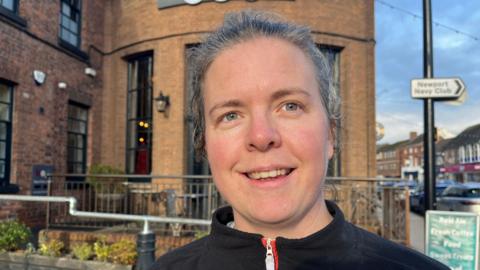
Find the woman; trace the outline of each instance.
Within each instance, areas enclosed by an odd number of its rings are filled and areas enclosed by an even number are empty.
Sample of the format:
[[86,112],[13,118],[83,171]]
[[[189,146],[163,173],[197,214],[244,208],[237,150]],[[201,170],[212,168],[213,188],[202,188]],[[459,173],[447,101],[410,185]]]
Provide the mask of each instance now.
[[249,11],[227,15],[223,26],[213,33],[193,52],[194,66],[192,107],[194,115],[196,148],[206,153],[215,183],[222,196],[232,206],[217,210],[213,216],[211,235],[172,252],[159,259],[152,269],[335,269],[448,269],[447,267],[421,254],[383,239],[346,222],[340,209],[332,202],[325,201],[322,191],[328,162],[334,153],[335,135],[335,123],[339,116],[339,98],[331,84],[327,60],[318,50],[310,35],[309,28],[285,22],[275,16]]

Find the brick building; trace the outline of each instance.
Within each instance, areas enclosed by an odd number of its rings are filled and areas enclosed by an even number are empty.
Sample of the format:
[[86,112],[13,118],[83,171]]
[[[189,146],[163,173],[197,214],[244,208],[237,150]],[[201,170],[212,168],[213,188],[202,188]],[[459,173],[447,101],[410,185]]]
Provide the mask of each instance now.
[[480,182],[480,124],[468,127],[454,138],[451,139],[443,148],[441,159],[443,165],[440,169],[440,172],[445,175],[445,178],[453,179],[459,182]]
[[[346,176],[375,176],[375,171],[374,0],[358,1],[264,0],[203,1],[196,5],[190,5],[181,0],[173,1],[137,0],[125,1],[65,0],[43,1],[12,0],[0,2],[0,115],[0,126],[5,132],[0,139],[0,186],[2,192],[28,194],[43,191],[34,182],[40,171],[60,173],[85,173],[90,165],[97,163],[109,164],[124,169],[129,174],[208,174],[208,165],[204,162],[195,162],[191,137],[191,122],[186,105],[190,92],[185,83],[188,76],[187,49],[201,42],[202,37],[221,22],[225,13],[246,8],[273,11],[288,19],[311,27],[315,41],[330,59],[338,90],[343,100],[340,136],[341,150],[333,163],[330,174]],[[169,106],[165,110],[155,107],[168,99]]]
[[[96,134],[101,128],[102,88],[102,56],[92,50],[92,46],[102,48],[104,43],[103,25],[104,9],[101,1],[84,1],[80,4],[75,1],[12,1],[0,1],[0,103],[0,125],[1,129],[0,142],[0,193],[40,194],[45,191],[45,185],[37,183],[39,171],[72,172],[81,172],[85,170],[86,161],[93,162],[99,159],[101,142]],[[15,214],[32,223],[44,223],[44,207],[40,207],[37,211],[32,211],[33,204],[23,204],[26,209],[18,209],[18,204],[11,202],[0,202],[3,206],[2,214],[7,215]],[[87,76],[84,71],[87,66],[97,71],[96,77]],[[19,211],[4,211],[12,207]],[[88,15],[81,20],[83,13]]]
[[401,169],[402,165],[401,161],[403,160],[402,155],[403,155],[402,146],[410,141],[405,140],[404,141],[400,141],[393,144],[387,144],[379,145],[377,148],[376,167],[377,165],[377,177],[396,178],[401,178]]
[[[409,139],[397,142],[393,144],[386,144],[377,146],[377,159],[376,163],[377,169],[377,176],[384,177],[391,177],[411,179],[422,183],[424,175],[423,167],[424,165],[424,155],[423,134],[419,135],[415,132],[410,132]],[[445,157],[453,139],[448,139],[444,138],[444,132],[440,129],[435,145],[436,159],[436,179],[444,179],[446,176],[443,168],[446,162],[444,157]]]

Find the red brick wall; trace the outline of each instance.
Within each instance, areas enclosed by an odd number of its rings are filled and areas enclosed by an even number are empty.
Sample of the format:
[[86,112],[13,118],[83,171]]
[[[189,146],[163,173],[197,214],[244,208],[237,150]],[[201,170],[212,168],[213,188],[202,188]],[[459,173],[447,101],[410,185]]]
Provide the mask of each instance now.
[[[82,13],[81,50],[89,56],[87,60],[83,60],[60,46],[58,42],[60,1],[19,1],[19,16],[28,23],[25,27],[12,23],[6,17],[0,17],[0,78],[15,83],[14,92],[12,127],[12,143],[10,183],[18,185],[20,189],[20,194],[31,194],[32,166],[38,164],[53,165],[56,173],[65,173],[66,167],[67,109],[68,101],[72,100],[92,106],[89,113],[88,163],[98,155],[100,143],[99,136],[92,136],[92,131],[101,131],[100,115],[102,79],[102,63],[99,53],[89,49],[91,44],[99,48],[103,48],[103,1],[83,0]],[[45,217],[43,204],[26,204],[22,203],[17,215],[28,223],[36,224]],[[33,70],[41,70],[47,75],[44,85],[36,85],[33,79]],[[97,75],[94,79],[84,74],[84,69],[90,65],[97,70]],[[67,89],[58,89],[58,82],[67,82]],[[6,208],[0,206],[0,212]]]

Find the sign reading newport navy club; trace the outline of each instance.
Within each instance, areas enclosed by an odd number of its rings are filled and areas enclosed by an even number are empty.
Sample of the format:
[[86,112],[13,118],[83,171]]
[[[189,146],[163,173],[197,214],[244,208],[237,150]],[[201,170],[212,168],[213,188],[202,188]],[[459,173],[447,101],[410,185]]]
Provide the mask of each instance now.
[[452,269],[459,270],[474,270],[478,269],[479,218],[476,214],[463,212],[431,211],[427,211],[426,216],[426,254],[431,257],[447,265]]
[[423,98],[440,99],[457,99],[463,94],[465,90],[465,86],[463,82],[460,78],[433,78],[429,79],[415,79],[411,80],[411,94],[412,98],[423,99]]

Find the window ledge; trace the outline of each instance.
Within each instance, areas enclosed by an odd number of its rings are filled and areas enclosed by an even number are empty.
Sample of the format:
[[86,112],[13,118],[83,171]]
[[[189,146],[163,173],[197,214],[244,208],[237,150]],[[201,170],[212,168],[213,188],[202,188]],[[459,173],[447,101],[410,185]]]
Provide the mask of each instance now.
[[83,60],[88,60],[89,57],[88,56],[85,52],[76,47],[65,41],[59,37],[58,42],[61,47],[67,50]]
[[6,18],[7,19],[17,25],[25,28],[27,25],[27,24],[26,20],[22,18],[17,14],[1,6],[0,7],[0,17]]
[[17,194],[19,192],[19,188],[18,186],[13,184],[10,184],[6,186],[0,186],[0,194]]

